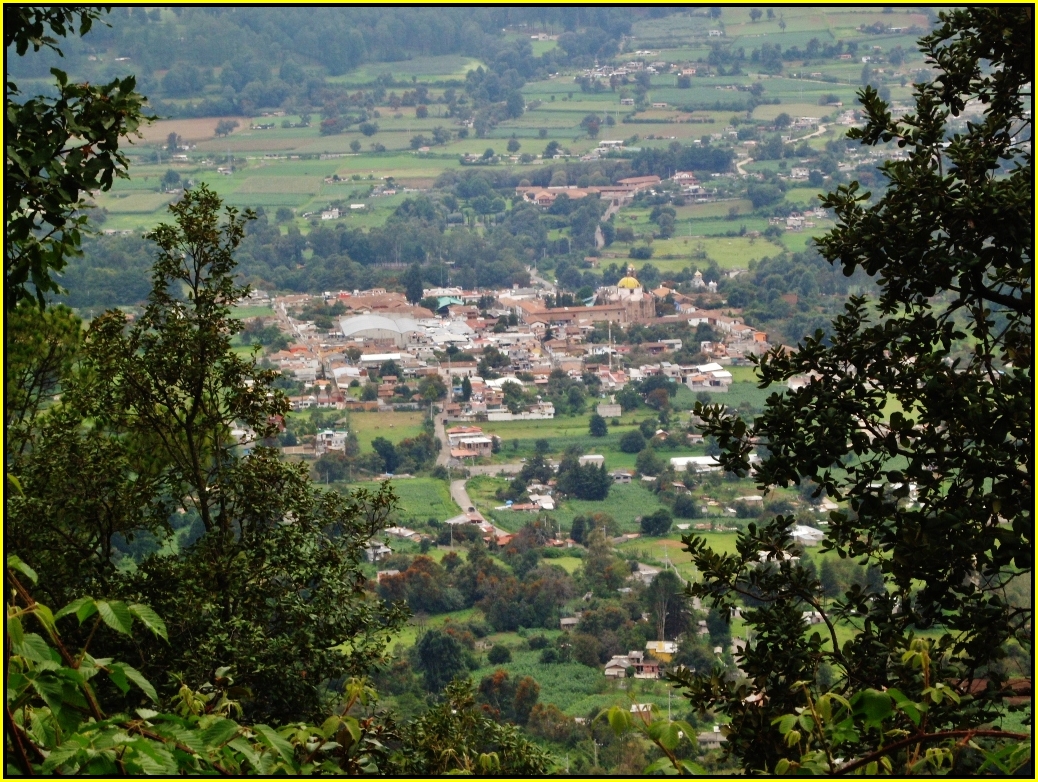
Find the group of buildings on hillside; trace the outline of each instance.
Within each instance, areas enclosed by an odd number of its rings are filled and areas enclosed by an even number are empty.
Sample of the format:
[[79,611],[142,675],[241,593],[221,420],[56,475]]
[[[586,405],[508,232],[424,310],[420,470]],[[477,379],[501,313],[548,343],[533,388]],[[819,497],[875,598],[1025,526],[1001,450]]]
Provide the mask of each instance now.
[[[616,393],[628,383],[660,374],[695,391],[725,392],[733,379],[726,366],[771,348],[766,334],[745,324],[736,310],[698,307],[692,297],[663,286],[651,291],[640,284],[632,269],[614,285],[600,287],[586,306],[554,307],[543,290],[514,288],[489,293],[446,288],[424,290],[424,301],[437,300],[437,312],[408,303],[402,294],[384,290],[328,292],[318,299],[303,294],[272,298],[277,325],[291,337],[290,345],[265,357],[276,367],[305,386],[305,391],[291,398],[293,408],[376,410],[403,403],[397,394],[404,385],[414,390],[426,376],[438,376],[448,389],[458,389],[467,378],[469,389],[463,400],[455,395],[446,402],[448,417],[462,421],[552,418],[555,411],[549,402],[535,401],[537,388],[547,385],[551,373],[560,370],[577,379],[589,371],[597,376],[605,393]],[[716,337],[694,346],[710,361],[693,366],[668,361],[668,356],[682,349],[682,340],[670,339],[633,345],[591,340],[601,325],[666,324],[709,325]],[[346,310],[330,330],[293,317],[293,313],[317,302]],[[361,402],[349,388],[368,384],[390,362],[396,374],[380,377],[377,395]],[[524,409],[505,406],[506,383],[522,386],[527,403]],[[496,379],[480,377],[479,360],[491,348],[497,360]],[[710,299],[713,285],[696,276],[691,287]],[[673,305],[674,315],[657,316],[657,304],[663,300]],[[649,360],[632,367],[632,353]]]

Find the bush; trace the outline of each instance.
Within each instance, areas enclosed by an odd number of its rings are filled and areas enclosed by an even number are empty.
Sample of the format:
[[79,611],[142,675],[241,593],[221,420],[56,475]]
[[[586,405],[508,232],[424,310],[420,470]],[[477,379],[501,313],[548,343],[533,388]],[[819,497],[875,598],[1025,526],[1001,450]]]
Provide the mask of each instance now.
[[660,509],[652,514],[642,517],[641,522],[641,529],[644,534],[652,536],[662,536],[668,532],[672,523],[672,517],[669,511],[665,509]]
[[687,519],[692,519],[697,518],[698,512],[696,504],[693,498],[686,494],[681,494],[675,498],[673,509],[676,517]]
[[645,448],[646,440],[640,431],[633,430],[626,433],[621,437],[619,442],[620,448],[624,453],[639,453]]
[[629,257],[633,259],[643,260],[647,260],[651,258],[653,254],[653,248],[650,246],[640,246],[638,247],[632,247],[629,252]]
[[512,658],[509,647],[499,644],[491,648],[487,656],[488,661],[492,664],[496,665],[510,662]]
[[527,641],[528,646],[532,650],[542,649],[547,647],[549,643],[548,639],[543,635],[536,635],[530,637]]

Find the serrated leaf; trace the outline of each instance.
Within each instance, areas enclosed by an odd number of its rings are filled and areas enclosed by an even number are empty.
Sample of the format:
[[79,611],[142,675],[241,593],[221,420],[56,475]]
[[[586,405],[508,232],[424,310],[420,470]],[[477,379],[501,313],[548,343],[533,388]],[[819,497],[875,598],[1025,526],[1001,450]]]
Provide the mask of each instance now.
[[84,596],[79,598],[58,611],[54,616],[55,620],[60,619],[68,615],[75,614],[80,623],[97,611],[94,598]]
[[7,632],[11,640],[12,646],[16,647],[22,643],[24,638],[24,632],[19,617],[9,617],[7,621]]
[[124,677],[134,683],[154,702],[158,702],[157,694],[153,686],[148,679],[144,677],[141,673],[131,666],[124,663],[113,663],[109,665],[109,670],[110,676],[112,671],[119,670]]
[[243,738],[239,736],[227,744],[227,747],[243,755],[245,760],[250,764],[254,772],[258,770],[260,766],[260,760],[258,755],[249,743]]
[[[9,555],[6,560],[8,568],[21,573],[27,577],[34,584],[38,582],[38,576],[35,570],[25,563],[16,555]],[[16,487],[21,494],[22,492],[21,487],[14,476],[8,475],[8,479],[15,483]]]
[[131,635],[131,630],[133,618],[126,604],[121,601],[97,601],[96,605],[98,612],[105,624],[114,630],[127,636]]
[[117,664],[112,664],[107,670],[110,679],[120,690],[124,694],[129,691],[129,683],[125,674],[121,666]]
[[212,747],[219,747],[227,743],[239,733],[240,727],[237,723],[229,719],[223,718],[209,726],[202,732],[201,738],[204,743]]
[[39,634],[29,633],[23,636],[21,643],[15,644],[12,637],[12,651],[17,654],[29,660],[40,663],[60,663],[60,657]]
[[285,762],[290,763],[294,760],[294,749],[290,743],[280,735],[272,728],[266,725],[258,724],[253,727],[262,742],[278,753]]
[[148,606],[137,604],[133,604],[128,607],[131,614],[138,619],[150,630],[156,635],[168,641],[168,637],[166,625],[159,615],[152,609]]
[[631,718],[629,713],[625,710],[619,707],[614,706],[609,709],[607,713],[607,719],[612,729],[616,735],[620,735],[630,729],[631,725]]
[[661,732],[658,740],[661,746],[668,750],[672,751],[677,747],[680,740],[680,731],[677,725],[673,723],[668,723]]

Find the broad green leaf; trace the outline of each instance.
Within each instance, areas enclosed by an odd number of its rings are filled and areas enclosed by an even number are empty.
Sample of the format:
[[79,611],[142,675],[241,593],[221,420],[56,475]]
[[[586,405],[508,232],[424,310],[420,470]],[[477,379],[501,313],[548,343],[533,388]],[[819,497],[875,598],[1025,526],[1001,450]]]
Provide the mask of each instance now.
[[152,684],[139,671],[125,663],[112,663],[109,667],[109,671],[120,670],[121,674],[134,683],[154,702],[158,702],[157,694]]
[[[19,572],[26,576],[34,584],[38,582],[38,576],[34,569],[21,560],[18,556],[13,554],[8,556],[6,561],[8,568]],[[22,489],[14,476],[8,474],[8,479],[15,482],[20,494]]]
[[672,722],[665,726],[661,732],[658,740],[661,746],[672,751],[677,747],[680,741],[680,736],[681,732],[676,724]]
[[855,699],[857,710],[864,715],[868,724],[878,726],[893,712],[890,695],[875,689],[869,688],[859,692]]
[[229,719],[224,718],[215,722],[204,730],[201,735],[202,741],[207,745],[214,747],[219,747],[227,743],[239,733],[240,727],[237,723]]
[[294,749],[291,744],[282,737],[272,728],[266,725],[258,724],[253,727],[262,742],[278,753],[285,762],[292,763],[294,758]]
[[648,775],[664,774],[665,775],[675,775],[677,771],[668,757],[664,756],[654,762],[644,769],[643,774]]
[[125,635],[131,635],[131,629],[133,618],[126,604],[121,601],[97,601],[97,610],[105,624],[114,630]]
[[708,773],[705,767],[693,761],[685,759],[678,759],[677,764],[687,772],[688,774],[700,776],[706,776]]
[[629,713],[620,707],[614,706],[609,709],[607,715],[608,722],[616,735],[620,735],[630,729],[631,725],[631,718]]
[[60,657],[39,634],[28,633],[23,636],[21,643],[16,644],[12,637],[12,652],[32,661],[43,663],[60,663]]
[[177,775],[179,770],[177,763],[171,753],[161,744],[143,738],[132,743],[132,747],[135,751],[132,760],[139,766],[141,774],[170,776]]
[[95,602],[91,597],[84,596],[77,599],[59,610],[53,617],[57,620],[69,615],[75,614],[79,620],[80,624],[97,610]]
[[7,632],[10,638],[13,647],[16,647],[22,643],[24,638],[24,632],[19,617],[8,617],[7,626]]
[[254,771],[258,770],[261,764],[259,756],[250,744],[243,737],[238,737],[227,744],[227,748],[231,749],[244,756],[244,758],[251,766]]
[[911,700],[899,690],[895,688],[891,688],[887,690],[887,694],[892,698],[898,709],[902,711],[917,727],[920,723],[921,717],[921,711],[919,706]]
[[118,664],[112,664],[107,670],[109,677],[112,681],[120,690],[124,694],[129,691],[129,683],[122,667]]
[[[7,479],[15,488],[18,494],[24,496],[24,491],[19,479],[14,474],[7,473],[6,475]],[[16,559],[20,562],[22,561],[15,555],[9,555],[7,562],[8,562],[8,567],[14,567],[11,563],[11,559]],[[36,580],[35,574],[31,575],[28,573],[25,574],[34,580],[34,584]],[[8,147],[6,151],[9,157],[11,155],[12,147]]]
[[156,635],[168,641],[167,629],[165,624],[161,617],[149,607],[141,604],[131,604],[129,608],[130,613],[139,620],[150,630]]

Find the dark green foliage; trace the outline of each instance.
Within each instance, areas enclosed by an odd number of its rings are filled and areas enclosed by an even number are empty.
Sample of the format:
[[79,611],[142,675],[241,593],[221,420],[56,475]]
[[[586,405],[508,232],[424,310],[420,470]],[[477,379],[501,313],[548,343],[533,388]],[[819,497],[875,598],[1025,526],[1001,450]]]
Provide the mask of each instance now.
[[[768,452],[755,473],[761,487],[813,481],[820,493],[848,501],[848,509],[832,514],[825,547],[881,570],[883,584],[872,574],[868,590],[853,582],[831,607],[821,604],[823,590],[839,588],[834,565],[823,569],[823,585],[803,563],[789,559],[791,516],[741,534],[736,555],[718,555],[699,538],[685,538],[703,579],[691,591],[725,611],[737,593],[760,605],[743,613],[757,640],[739,664],[750,680],[739,687],[717,678],[684,678],[697,707],[723,710],[733,719],[728,744],[746,771],[774,770],[780,759],[799,763],[804,754],[773,726],[772,719],[802,710],[823,663],[835,691],[856,703],[894,687],[905,699],[928,703],[925,723],[889,706],[881,724],[938,743],[951,731],[989,724],[1006,712],[1003,659],[1018,644],[1030,650],[1031,603],[1010,598],[1013,583],[1030,578],[1033,565],[1033,183],[1030,148],[1018,134],[1031,104],[1021,90],[1033,81],[1033,17],[1031,8],[1003,6],[941,13],[940,26],[920,43],[938,71],[934,80],[915,86],[915,110],[907,122],[894,118],[871,86],[859,93],[868,118],[865,127],[847,135],[868,145],[897,140],[906,157],[880,167],[891,186],[874,202],[853,183],[824,198],[839,224],[818,242],[823,256],[847,276],[860,268],[876,280],[878,298],[853,297],[832,327],[831,340],[820,332],[789,354],[771,353],[760,362],[763,385],[781,384],[794,375],[813,372],[818,380],[797,391],[772,395],[753,425],[697,406],[722,449],[726,470],[747,471],[748,437],[767,442]],[[835,649],[831,624],[805,635],[802,611],[819,610],[830,623],[854,617],[859,634]],[[881,734],[857,729],[841,737],[840,756],[864,759],[878,749]],[[965,681],[989,683],[964,699],[932,699],[933,688],[959,689]],[[963,127],[948,128],[949,115],[959,115],[968,101],[985,112]],[[888,750],[893,769],[908,768],[913,758],[898,748]],[[920,627],[940,631],[932,642],[914,636]],[[767,692],[768,702],[749,707],[746,696]],[[794,680],[809,683],[800,694],[788,690]],[[951,764],[973,762],[952,752]],[[1003,747],[1010,735],[991,737]],[[761,566],[762,550],[773,564]]]
[[679,518],[688,519],[693,519],[698,517],[698,507],[695,500],[691,495],[685,494],[680,494],[674,499],[673,509],[674,515]]
[[591,416],[589,423],[589,432],[592,437],[605,437],[608,433],[608,428],[605,419],[600,415],[596,413]]
[[417,304],[423,299],[423,280],[420,266],[416,263],[410,266],[401,280],[404,285],[406,298],[412,304]]
[[598,466],[591,464],[580,465],[576,454],[567,454],[560,464],[557,476],[557,485],[559,490],[566,494],[582,500],[603,500],[608,496],[613,480],[606,470],[604,465]]
[[[136,80],[131,76],[98,86],[71,82],[63,71],[53,69],[57,93],[52,97],[37,96],[19,103],[20,92],[13,80],[5,79],[5,169],[4,182],[5,310],[34,295],[42,306],[46,294],[61,291],[54,275],[62,271],[69,256],[78,253],[87,225],[85,193],[110,190],[115,177],[127,178],[128,159],[119,149],[120,140],[135,134],[143,117],[143,97],[135,92]],[[101,13],[100,8],[17,7],[4,17],[5,48],[13,47],[20,58],[32,45],[34,51],[46,48],[61,53],[51,33],[60,36],[77,29],[84,35]]]
[[378,455],[382,461],[383,468],[386,473],[394,473],[400,461],[396,446],[385,438],[377,437],[372,440],[372,448]]
[[657,477],[665,468],[665,464],[657,455],[653,448],[647,447],[640,452],[636,460],[636,470],[640,475],[645,476]]
[[541,748],[525,739],[514,726],[499,724],[478,707],[469,682],[456,682],[447,687],[444,701],[411,724],[405,736],[401,753],[400,773],[412,776],[437,776],[452,772],[472,774],[498,774],[508,776],[542,776],[548,772],[550,758]]
[[454,679],[464,674],[466,669],[464,658],[463,647],[453,636],[436,629],[431,629],[424,633],[414,648],[415,666],[423,675],[425,688],[430,692],[439,692]]
[[632,430],[625,433],[620,439],[619,443],[621,451],[625,453],[638,453],[645,448],[646,440],[639,430]]
[[653,513],[642,517],[640,523],[641,529],[644,534],[655,536],[661,536],[666,534],[670,529],[672,522],[672,517],[669,511],[664,508],[661,508]]
[[508,647],[502,644],[497,644],[487,653],[487,660],[492,664],[496,665],[510,662],[512,658],[511,653]]

